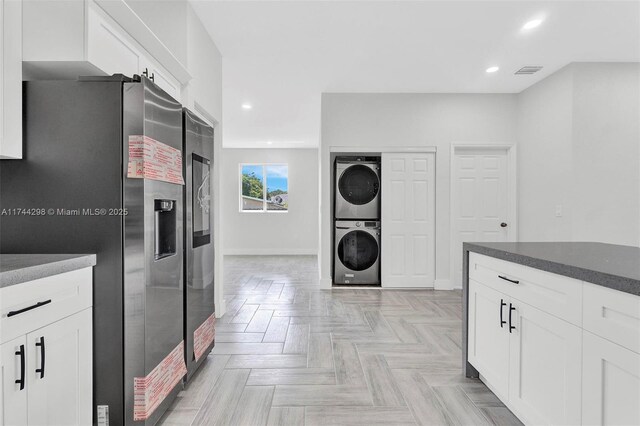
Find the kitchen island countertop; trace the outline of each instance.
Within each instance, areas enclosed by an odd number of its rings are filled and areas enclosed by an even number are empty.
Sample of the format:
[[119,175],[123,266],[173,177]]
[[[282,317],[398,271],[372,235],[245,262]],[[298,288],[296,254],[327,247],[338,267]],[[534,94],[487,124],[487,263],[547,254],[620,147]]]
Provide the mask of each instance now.
[[470,251],[557,274],[573,278],[635,295],[640,295],[640,247],[636,247],[592,242],[520,242],[516,243],[463,243],[463,250],[465,259]]
[[75,270],[96,265],[96,254],[0,254],[0,288],[8,287],[13,285]]
[[478,372],[468,361],[468,354],[469,282],[468,273],[470,253],[476,253],[579,280],[640,297],[640,248],[636,247],[592,242],[517,242],[483,243],[468,242],[463,244],[463,321],[462,328],[463,350],[463,367],[466,377],[478,377]]

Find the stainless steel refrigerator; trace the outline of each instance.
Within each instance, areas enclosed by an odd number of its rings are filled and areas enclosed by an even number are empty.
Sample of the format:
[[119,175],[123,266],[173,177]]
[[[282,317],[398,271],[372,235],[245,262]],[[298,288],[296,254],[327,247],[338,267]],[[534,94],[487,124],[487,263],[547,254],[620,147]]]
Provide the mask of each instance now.
[[214,298],[214,253],[213,216],[213,173],[214,129],[190,110],[185,108],[183,114],[183,143],[185,174],[185,255],[185,291],[184,320],[186,349],[185,356],[188,371],[186,379],[189,380],[214,346],[215,331]]
[[3,217],[0,223],[0,251],[4,253],[97,253],[97,264],[94,269],[94,335],[94,424],[97,411],[104,415],[107,408],[110,424],[155,424],[179,390],[185,373],[183,331],[183,199],[182,170],[172,176],[174,184],[164,180],[168,174],[158,174],[151,162],[144,165],[144,178],[136,177],[140,150],[152,147],[165,155],[179,157],[182,150],[182,106],[148,79],[114,76],[70,81],[37,81],[24,83],[24,160],[2,161],[0,169],[0,207],[45,208],[48,215]]

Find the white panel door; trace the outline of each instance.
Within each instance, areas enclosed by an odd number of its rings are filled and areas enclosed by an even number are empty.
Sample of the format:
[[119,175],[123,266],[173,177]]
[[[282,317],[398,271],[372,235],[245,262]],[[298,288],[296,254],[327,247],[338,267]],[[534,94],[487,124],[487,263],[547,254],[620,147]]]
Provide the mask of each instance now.
[[[509,241],[515,236],[514,229],[509,225],[513,218],[509,217],[509,205],[512,201],[509,197],[508,151],[504,149],[456,149],[452,163],[452,230],[452,287],[457,288],[462,286],[462,242],[496,242]],[[502,227],[503,222],[507,227]]]
[[26,362],[27,356],[26,337],[22,336],[0,345],[0,426],[27,425],[27,397],[26,374]]
[[513,307],[513,312],[507,314],[509,325],[513,326],[510,336],[509,388],[509,407],[525,424],[546,425],[578,425],[581,421],[581,383],[582,329],[512,298],[511,304],[507,308],[507,312]]
[[582,424],[587,425],[640,425],[640,354],[636,353],[588,332],[583,331],[583,345]]
[[32,332],[27,335],[28,357],[27,361],[28,423],[35,425],[89,425],[92,420],[92,309],[89,308]]
[[381,174],[382,186],[381,230],[382,236],[381,265],[382,287],[402,287],[425,288],[433,287],[435,276],[435,153],[383,153]]

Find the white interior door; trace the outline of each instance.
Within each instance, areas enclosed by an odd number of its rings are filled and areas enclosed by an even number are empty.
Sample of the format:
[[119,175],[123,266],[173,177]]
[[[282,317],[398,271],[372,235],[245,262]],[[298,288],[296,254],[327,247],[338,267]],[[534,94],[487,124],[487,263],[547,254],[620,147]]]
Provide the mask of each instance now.
[[435,276],[435,153],[383,153],[381,174],[382,186],[381,231],[382,235],[381,250],[381,286],[386,287],[403,287],[426,288],[433,287]]
[[492,242],[513,241],[515,237],[515,196],[511,195],[515,182],[510,182],[511,176],[508,149],[460,148],[454,148],[452,165],[452,244],[451,248],[452,274],[452,287],[457,288],[462,287],[462,242]]

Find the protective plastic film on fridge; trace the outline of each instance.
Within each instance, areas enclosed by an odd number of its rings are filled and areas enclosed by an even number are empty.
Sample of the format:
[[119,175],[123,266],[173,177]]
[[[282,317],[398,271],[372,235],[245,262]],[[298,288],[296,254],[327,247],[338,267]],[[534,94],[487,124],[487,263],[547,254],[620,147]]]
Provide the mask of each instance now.
[[94,268],[93,350],[94,360],[94,423],[103,424],[107,417],[111,425],[154,425],[181,389],[186,370],[184,355],[183,199],[184,187],[182,164],[182,106],[145,77],[133,79],[120,76],[81,79],[77,81],[37,81],[24,83],[25,159],[3,161],[0,173],[1,205],[47,209],[48,215],[3,217],[0,223],[2,253],[96,253],[98,262]]
[[213,173],[214,129],[188,109],[184,109],[183,116],[185,178],[186,182],[185,191],[185,289],[184,298],[185,355],[189,380],[214,346],[215,333],[214,296],[214,252],[212,179]]

